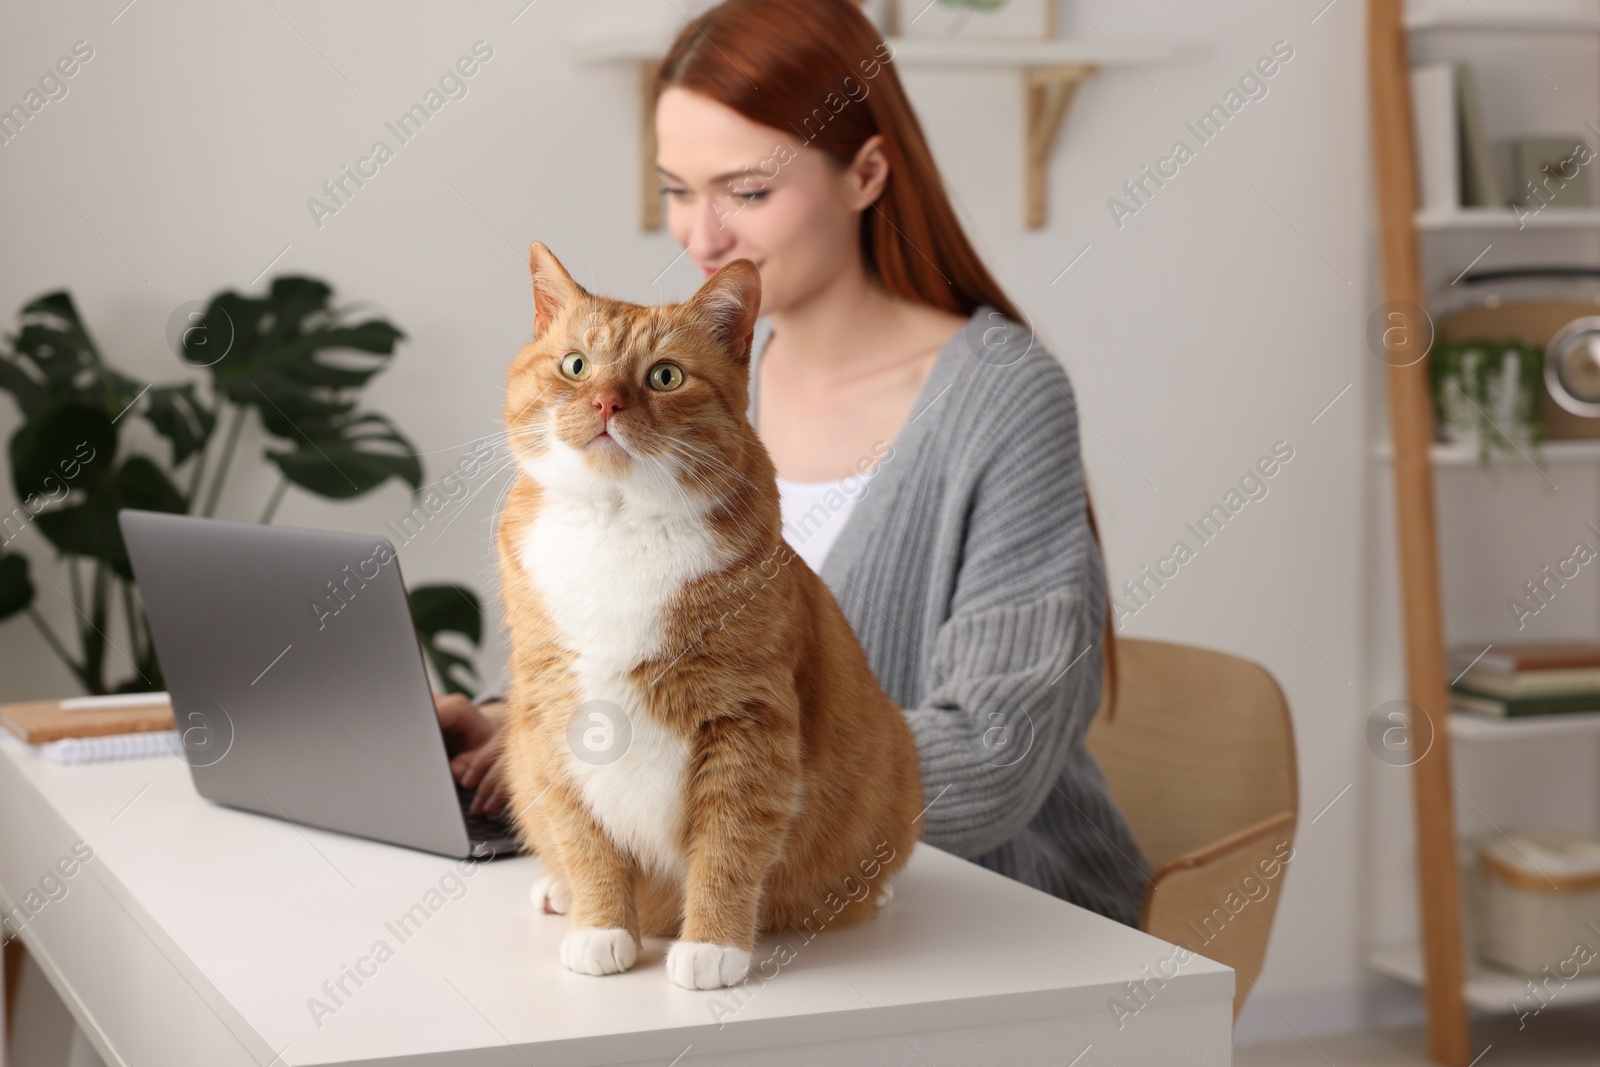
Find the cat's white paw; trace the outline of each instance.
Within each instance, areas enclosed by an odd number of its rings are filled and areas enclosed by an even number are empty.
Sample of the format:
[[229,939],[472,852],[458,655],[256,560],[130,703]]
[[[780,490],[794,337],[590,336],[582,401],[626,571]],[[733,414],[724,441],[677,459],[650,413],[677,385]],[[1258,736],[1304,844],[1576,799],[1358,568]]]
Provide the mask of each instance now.
[[690,989],[714,989],[732,985],[744,979],[748,973],[752,952],[740,948],[704,942],[678,941],[671,945],[666,957],[666,967],[669,978],[677,985]]
[[893,885],[889,883],[885,883],[880,889],[874,899],[876,906],[880,908],[885,906],[892,900],[894,893]]
[[571,892],[564,882],[551,876],[545,875],[536,880],[530,892],[530,898],[538,912],[546,914],[566,915],[571,909]]
[[637,959],[638,947],[632,935],[626,930],[618,928],[577,928],[565,935],[561,947],[561,957],[564,965],[575,972],[593,975],[602,975],[616,973],[629,969]]

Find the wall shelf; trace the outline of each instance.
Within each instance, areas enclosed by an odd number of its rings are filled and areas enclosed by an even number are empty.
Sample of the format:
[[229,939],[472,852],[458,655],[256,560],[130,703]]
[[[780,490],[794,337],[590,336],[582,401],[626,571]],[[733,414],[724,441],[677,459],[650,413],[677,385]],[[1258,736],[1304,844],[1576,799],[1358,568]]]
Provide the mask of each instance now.
[[1415,221],[1419,230],[1428,232],[1453,231],[1600,229],[1600,208],[1549,208],[1533,213],[1520,213],[1510,208],[1474,208],[1451,211],[1423,211],[1417,213]]
[[[1540,444],[1538,458],[1553,462],[1600,461],[1600,439],[1592,440],[1546,440]],[[1429,451],[1434,466],[1466,467],[1478,465],[1478,454],[1475,445],[1434,443]],[[1496,468],[1513,464],[1526,467],[1526,463],[1514,453],[1491,452],[1491,465]],[[1373,456],[1376,461],[1387,463],[1392,462],[1393,450],[1390,442],[1382,441],[1373,446]]]
[[[893,61],[911,68],[953,68],[1015,70],[1021,75],[1024,92],[1025,225],[1034,230],[1048,222],[1048,169],[1069,104],[1079,86],[1097,71],[1107,68],[1137,68],[1140,63],[1158,63],[1171,57],[1173,51],[1166,46],[1131,44],[1118,48],[1099,42],[1051,38],[1003,40],[905,38],[887,37]],[[641,94],[641,228],[659,230],[663,220],[654,163],[655,149],[654,114],[648,100],[656,69],[670,42],[659,33],[633,32],[574,40],[569,49],[578,63],[631,63],[637,67]]]
[[1600,711],[1591,712],[1503,718],[1453,711],[1449,718],[1449,733],[1453,740],[1481,742],[1532,740],[1578,736],[1600,736]]
[[[1158,63],[1172,58],[1171,47],[1135,43],[1119,49],[1104,43],[1069,39],[990,40],[887,37],[894,61],[913,67],[993,67],[1005,68],[1082,64],[1129,67],[1142,63]],[[581,63],[653,60],[662,57],[671,41],[656,33],[632,32],[578,39],[570,45],[571,54]]]
[[1480,9],[1469,12],[1421,10],[1407,14],[1404,20],[1405,29],[1412,31],[1450,30],[1540,32],[1600,31],[1600,16],[1590,14],[1541,12],[1501,7]]
[[[1482,1011],[1503,1014],[1512,1012],[1519,1002],[1530,1009],[1538,1006],[1527,989],[1527,983],[1535,978],[1482,965],[1474,961],[1467,966],[1463,997],[1467,1004]],[[1423,960],[1420,947],[1413,945],[1376,949],[1368,955],[1368,965],[1378,972],[1419,987],[1423,984]],[[1581,975],[1562,986],[1558,995],[1560,1004],[1600,1003],[1600,975]]]

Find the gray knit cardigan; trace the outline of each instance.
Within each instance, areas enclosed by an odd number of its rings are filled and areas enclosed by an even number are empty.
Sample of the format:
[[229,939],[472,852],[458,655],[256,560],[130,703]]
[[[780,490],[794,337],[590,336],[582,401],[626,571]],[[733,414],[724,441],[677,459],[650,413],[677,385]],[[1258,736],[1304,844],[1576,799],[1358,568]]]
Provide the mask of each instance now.
[[[1125,924],[1136,925],[1149,867],[1083,740],[1101,693],[1106,582],[1097,545],[1088,527],[1074,394],[1062,365],[1025,329],[985,304],[941,350],[904,426],[855,504],[820,570],[862,643],[878,682],[907,715],[919,749],[926,807],[923,841]],[[772,330],[762,317],[754,338],[749,416],[757,421],[756,369]]]

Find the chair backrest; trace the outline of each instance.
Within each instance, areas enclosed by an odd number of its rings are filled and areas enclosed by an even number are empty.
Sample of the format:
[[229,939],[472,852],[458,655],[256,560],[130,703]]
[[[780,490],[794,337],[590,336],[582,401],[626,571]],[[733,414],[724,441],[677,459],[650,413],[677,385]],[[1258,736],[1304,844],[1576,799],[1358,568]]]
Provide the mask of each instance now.
[[1123,638],[1118,644],[1119,666],[1115,715],[1107,722],[1104,705],[1092,723],[1086,743],[1108,779],[1110,791],[1154,868],[1141,906],[1140,929],[1234,968],[1236,976],[1235,1019],[1261,970],[1296,829],[1298,798],[1295,744],[1286,700],[1273,677],[1257,664],[1221,652],[1166,642]]
[[1292,726],[1285,698],[1273,677],[1256,663],[1222,652],[1170,642],[1125,638],[1117,642],[1119,665],[1115,714],[1109,722],[1103,705],[1092,724],[1085,742],[1108,779],[1111,793],[1155,868],[1271,817],[1297,811],[1298,791]]

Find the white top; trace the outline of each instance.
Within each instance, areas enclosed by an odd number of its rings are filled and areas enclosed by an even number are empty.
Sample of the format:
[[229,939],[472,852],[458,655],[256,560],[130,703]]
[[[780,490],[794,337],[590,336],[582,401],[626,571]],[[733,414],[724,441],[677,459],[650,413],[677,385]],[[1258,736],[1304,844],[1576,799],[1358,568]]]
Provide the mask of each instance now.
[[[814,572],[820,573],[825,557],[842,531],[855,504],[865,495],[867,482],[877,471],[881,462],[865,472],[826,482],[797,482],[778,476],[776,480],[780,496],[781,520],[785,541],[807,564]],[[771,335],[770,322],[764,316],[757,320],[752,347],[750,419],[755,426],[757,409],[755,396],[758,382],[759,364]]]
[[[186,763],[175,757],[62,766],[0,742],[0,873],[15,904],[50,871],[71,894],[49,903],[36,893],[23,935],[90,1029],[123,1052],[106,1062],[309,1065],[538,1063],[564,1067],[633,1062],[687,1062],[840,1063],[918,1062],[907,1041],[941,1063],[982,1062],[978,1047],[940,1045],[969,1026],[1006,1041],[1005,1062],[1058,1065],[1092,1042],[1094,1063],[1229,1064],[1234,976],[1228,968],[1197,956],[1162,966],[1173,950],[1164,942],[922,843],[895,879],[893,900],[874,920],[805,937],[792,932],[758,940],[748,987],[694,993],[670,984],[662,963],[668,942],[650,937],[631,971],[598,979],[564,969],[559,950],[569,919],[535,913],[527,893],[542,869],[533,856],[471,864],[220,807],[197,796]],[[1108,998],[1128,998],[1128,983],[1175,973],[1121,1028],[1107,1007]],[[80,839],[93,857],[57,875],[57,864]],[[872,1045],[849,1057],[835,1054],[852,1042]]]
[[857,501],[864,497],[868,481],[877,472],[875,467],[865,473],[827,482],[799,482],[777,477],[785,542],[816,572],[820,572],[824,558],[842,530]]

